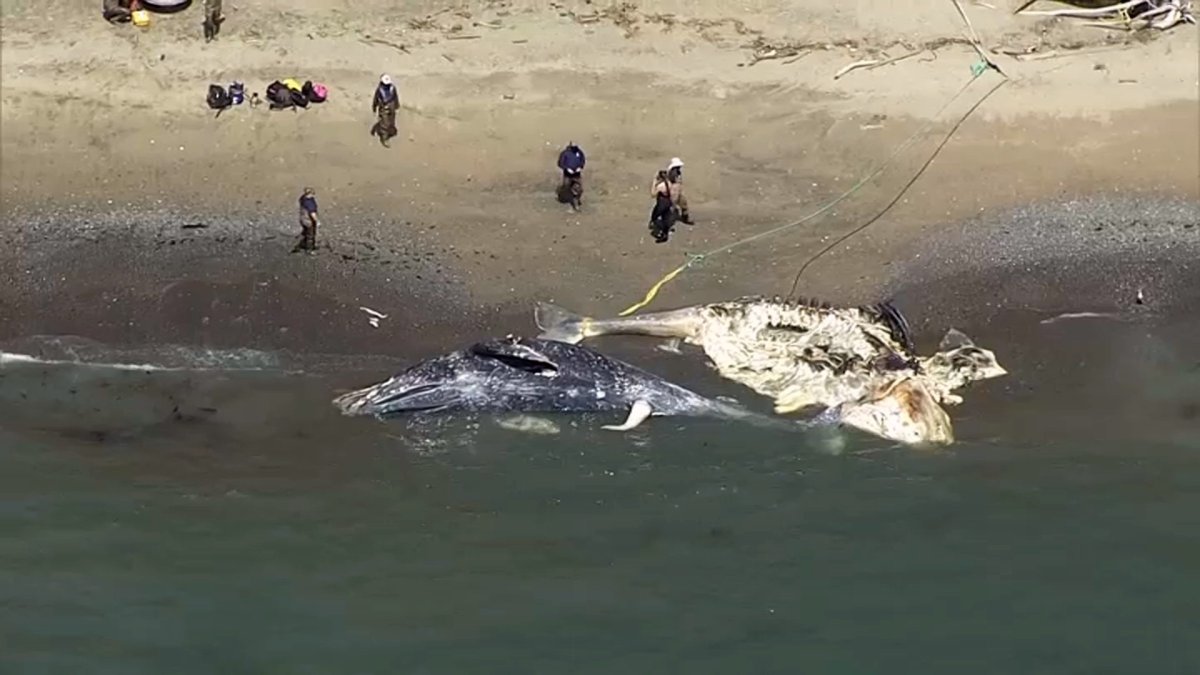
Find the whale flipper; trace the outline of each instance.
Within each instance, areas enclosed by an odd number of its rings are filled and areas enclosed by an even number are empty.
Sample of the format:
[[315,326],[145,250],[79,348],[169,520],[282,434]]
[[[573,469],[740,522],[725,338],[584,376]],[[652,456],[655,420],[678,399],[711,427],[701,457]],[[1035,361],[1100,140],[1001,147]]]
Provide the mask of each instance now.
[[938,351],[947,351],[967,346],[974,346],[974,342],[964,333],[954,328],[950,328],[939,343]]
[[678,355],[682,355],[681,346],[682,342],[681,338],[676,337],[671,339],[664,343],[657,346],[657,348],[662,351]]
[[623,424],[619,425],[604,425],[602,429],[617,431],[626,431],[634,428],[642,423],[652,414],[653,410],[651,405],[647,401],[639,399],[634,402],[630,410],[629,416]]

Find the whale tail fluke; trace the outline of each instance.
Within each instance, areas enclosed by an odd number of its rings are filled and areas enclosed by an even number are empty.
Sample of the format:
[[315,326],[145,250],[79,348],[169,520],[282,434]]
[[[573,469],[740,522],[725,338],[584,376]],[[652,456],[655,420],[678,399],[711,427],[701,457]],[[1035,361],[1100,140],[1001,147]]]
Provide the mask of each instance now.
[[541,332],[538,338],[572,344],[576,344],[585,338],[584,329],[586,318],[553,304],[541,302],[536,305],[535,312],[535,321]]

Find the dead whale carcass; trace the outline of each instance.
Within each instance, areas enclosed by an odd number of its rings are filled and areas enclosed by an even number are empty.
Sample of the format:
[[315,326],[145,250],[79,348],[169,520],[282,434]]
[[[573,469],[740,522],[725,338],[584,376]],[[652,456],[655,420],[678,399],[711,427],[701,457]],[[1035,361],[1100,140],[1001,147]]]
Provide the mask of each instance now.
[[916,356],[907,320],[889,303],[858,307],[838,307],[806,300],[749,297],[727,302],[693,306],[670,311],[610,319],[584,317],[547,303],[540,303],[534,313],[542,338],[574,343],[592,336],[623,334],[647,335],[680,339],[702,348],[720,374],[774,399],[776,412],[785,413],[811,408],[840,409],[845,423],[886,438],[905,442],[917,435],[925,441],[945,443],[953,440],[948,417],[938,404],[956,405],[962,399],[951,392],[971,382],[1006,375],[991,351],[976,346],[963,334],[952,329],[943,340],[939,352],[929,357]]
[[900,376],[921,376],[938,402],[958,403],[951,392],[971,382],[1006,374],[991,351],[975,346],[964,334],[952,329],[943,340],[938,353],[926,358],[916,355],[907,321],[899,311],[888,303],[859,307],[838,307],[806,300],[750,297],[726,302],[693,306],[669,311],[609,319],[584,317],[547,303],[539,303],[534,315],[542,338],[574,343],[593,336],[629,334],[677,338],[702,348],[721,374],[777,400],[777,412],[790,412],[810,406],[830,406],[860,398],[879,389],[881,380],[890,381]]
[[623,431],[634,428],[651,416],[678,416],[711,417],[742,421],[772,428],[795,430],[804,427],[772,416],[759,414],[730,402],[707,398],[634,366],[581,346],[552,341],[511,336],[476,342],[468,347],[420,362],[384,381],[339,395],[332,403],[344,414],[383,417],[464,412],[487,413],[525,413],[534,412],[599,413],[627,411],[626,423],[606,426],[602,428]]
[[954,442],[953,426],[949,415],[938,403],[921,379],[906,377],[880,383],[880,388],[872,392],[861,400],[843,403],[826,409],[816,416],[814,423],[847,426],[887,439],[911,445],[946,445]]

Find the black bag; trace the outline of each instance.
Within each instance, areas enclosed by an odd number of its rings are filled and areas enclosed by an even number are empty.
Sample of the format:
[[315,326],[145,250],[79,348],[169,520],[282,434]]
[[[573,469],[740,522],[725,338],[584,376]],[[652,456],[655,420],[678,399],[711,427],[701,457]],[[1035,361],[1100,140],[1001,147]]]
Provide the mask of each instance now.
[[266,97],[271,109],[281,109],[294,108],[295,103],[291,91],[281,82],[277,80],[271,83],[266,89]]
[[232,105],[232,98],[223,86],[215,84],[210,84],[208,89],[207,100],[209,107],[218,110],[222,110]]
[[289,88],[288,92],[289,92],[295,106],[303,108],[307,108],[310,102],[303,92],[291,90]]

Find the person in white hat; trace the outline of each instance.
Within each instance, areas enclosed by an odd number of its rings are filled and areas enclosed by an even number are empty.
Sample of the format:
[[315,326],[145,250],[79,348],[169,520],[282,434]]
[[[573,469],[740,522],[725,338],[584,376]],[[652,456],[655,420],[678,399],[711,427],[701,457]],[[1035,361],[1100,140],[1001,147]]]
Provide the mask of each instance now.
[[670,161],[667,167],[667,177],[670,184],[670,191],[673,199],[673,203],[678,207],[680,213],[679,218],[682,222],[690,225],[694,224],[690,216],[686,198],[684,194],[682,182],[682,169],[685,163],[678,157],[673,157]]
[[387,147],[387,141],[398,134],[395,123],[396,111],[398,107],[398,92],[389,75],[383,74],[375,91],[372,106],[372,111],[377,114],[377,121],[371,133],[379,136],[381,144]]

